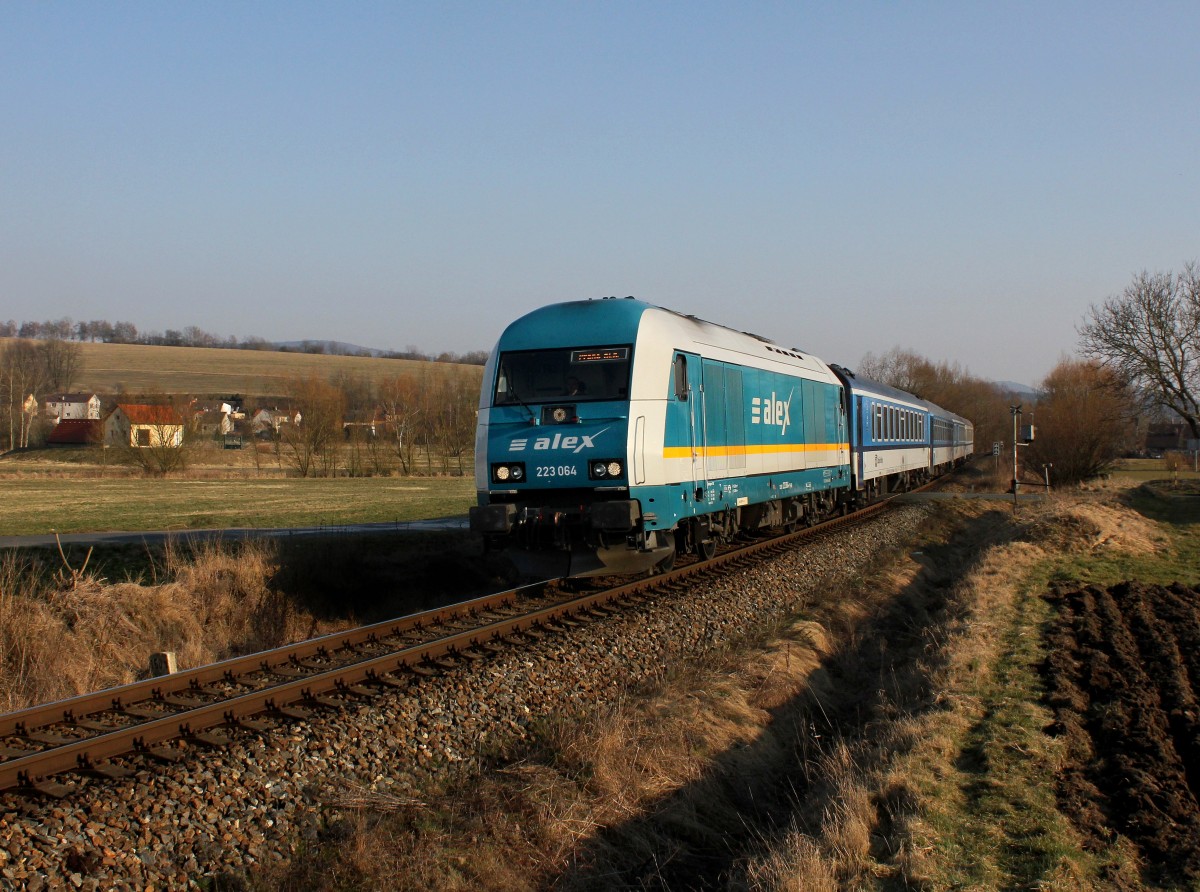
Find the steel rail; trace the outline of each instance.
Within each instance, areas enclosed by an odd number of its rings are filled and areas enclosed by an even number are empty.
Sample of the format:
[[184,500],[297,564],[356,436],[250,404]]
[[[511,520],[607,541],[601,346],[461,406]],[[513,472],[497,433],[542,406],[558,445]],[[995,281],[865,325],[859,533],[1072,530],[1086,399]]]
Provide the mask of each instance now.
[[342,650],[349,650],[390,637],[400,637],[427,626],[434,627],[460,618],[465,614],[493,609],[544,590],[547,583],[540,582],[431,610],[285,645],[281,647],[229,659],[169,675],[160,676],[0,715],[0,737],[24,736],[36,730],[62,724],[74,725],[79,719],[148,702],[158,702],[171,695],[194,693],[205,685],[219,682],[236,684],[239,677],[252,672],[270,672],[272,667],[294,665],[304,660]]
[[[763,552],[784,550],[792,544],[864,522],[891,506],[889,499],[823,523],[742,546],[665,573],[576,596],[511,617],[491,621],[457,633],[393,647],[385,639],[406,637],[501,608],[514,609],[518,597],[543,594],[546,581],[270,650],[0,716],[0,736],[27,737],[39,730],[65,725],[78,730],[80,719],[115,711],[123,716],[140,707],[140,721],[75,740],[62,739],[45,749],[14,754],[0,763],[0,790],[16,787],[59,796],[68,790],[47,780],[65,771],[104,770],[105,759],[141,751],[170,761],[184,753],[155,746],[178,738],[209,745],[222,742],[204,736],[213,728],[245,726],[262,713],[304,718],[314,708],[338,708],[346,702],[326,696],[361,697],[374,695],[374,690],[403,685],[396,673],[417,674],[443,657],[462,657],[518,635],[541,637],[557,620],[590,620],[587,610],[635,597],[683,579],[729,567]],[[246,685],[239,679],[252,674],[294,674],[303,669],[304,675],[227,697],[204,687],[215,682]],[[318,657],[329,660],[338,651],[357,657],[326,669],[303,662]],[[181,694],[220,696],[215,702],[188,704],[184,699],[168,700]],[[373,656],[355,652],[364,645],[395,648]],[[178,711],[158,716],[147,716],[146,704]]]

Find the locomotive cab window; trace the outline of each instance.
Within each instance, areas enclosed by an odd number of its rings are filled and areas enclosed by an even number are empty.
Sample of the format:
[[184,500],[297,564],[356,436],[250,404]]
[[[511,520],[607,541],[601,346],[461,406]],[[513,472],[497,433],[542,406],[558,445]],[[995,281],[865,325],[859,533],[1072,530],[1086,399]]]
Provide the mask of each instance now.
[[567,400],[573,402],[628,399],[631,358],[631,348],[627,345],[507,352],[500,355],[493,405],[519,405],[540,402]]
[[685,355],[681,354],[677,354],[674,361],[674,390],[676,398],[681,401],[686,401],[688,397],[687,360]]

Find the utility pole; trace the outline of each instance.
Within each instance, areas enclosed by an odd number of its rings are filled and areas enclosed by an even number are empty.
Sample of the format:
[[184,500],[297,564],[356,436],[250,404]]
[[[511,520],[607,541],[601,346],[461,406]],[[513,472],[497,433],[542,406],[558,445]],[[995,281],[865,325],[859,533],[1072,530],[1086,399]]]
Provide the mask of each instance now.
[[1017,509],[1019,488],[1018,469],[1018,445],[1019,433],[1018,424],[1022,409],[1021,405],[1010,406],[1010,412],[1012,416],[1013,424],[1012,468],[1013,468],[1012,486],[1014,511]]

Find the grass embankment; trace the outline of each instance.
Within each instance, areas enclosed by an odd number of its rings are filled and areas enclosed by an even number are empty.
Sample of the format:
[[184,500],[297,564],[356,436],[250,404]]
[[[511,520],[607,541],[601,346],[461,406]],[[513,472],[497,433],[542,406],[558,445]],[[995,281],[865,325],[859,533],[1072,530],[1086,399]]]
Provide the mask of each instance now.
[[500,559],[481,556],[480,545],[465,533],[396,533],[356,537],[314,537],[301,540],[250,540],[238,543],[209,542],[190,547],[173,546],[66,551],[66,560],[45,550],[0,555],[0,711],[9,711],[135,680],[145,675],[149,653],[174,650],[183,669],[501,589],[509,582],[509,567]]
[[56,532],[175,530],[244,527],[263,528],[316,526],[354,523],[399,522],[465,514],[475,499],[474,481],[469,477],[430,478],[297,478],[233,480],[203,480],[164,478],[13,478],[0,480],[5,510],[0,513],[0,535],[38,535]]
[[[1053,608],[1041,596],[1052,579],[1200,579],[1199,512],[1193,500],[1111,491],[1063,496],[1013,511],[975,503],[952,503],[913,552],[886,556],[856,584],[821,601],[790,625],[720,659],[669,668],[667,682],[577,721],[568,716],[540,727],[533,741],[496,754],[486,771],[430,791],[422,803],[388,801],[362,791],[329,802],[329,839],[298,858],[287,874],[260,878],[262,888],[422,887],[515,889],[661,886],[764,889],[1143,888],[1137,865],[1122,843],[1091,851],[1058,807],[1054,790],[1064,745],[1046,731],[1054,718],[1042,702],[1043,631]],[[697,852],[718,855],[707,874]]]

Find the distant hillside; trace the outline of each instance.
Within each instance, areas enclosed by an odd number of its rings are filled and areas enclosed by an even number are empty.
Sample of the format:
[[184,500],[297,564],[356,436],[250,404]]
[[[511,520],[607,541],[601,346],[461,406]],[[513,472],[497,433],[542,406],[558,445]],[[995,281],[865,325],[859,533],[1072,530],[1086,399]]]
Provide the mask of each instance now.
[[1036,396],[1038,392],[1035,388],[1017,382],[1007,381],[993,382],[996,387],[1007,393],[1023,397]]
[[[341,374],[378,381],[399,376],[441,375],[449,371],[481,381],[481,366],[413,360],[285,352],[237,350],[194,347],[176,347],[80,342],[83,369],[71,389],[109,394],[121,392],[136,394],[240,394],[244,397],[285,395],[291,380],[312,376],[324,379]],[[8,340],[0,338],[0,350]]]
[[382,356],[386,351],[361,346],[339,341],[321,340],[299,340],[293,341],[272,342],[271,346],[277,350],[325,353],[332,355],[366,356],[377,357]]

